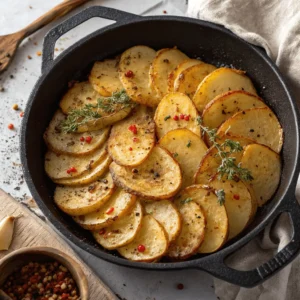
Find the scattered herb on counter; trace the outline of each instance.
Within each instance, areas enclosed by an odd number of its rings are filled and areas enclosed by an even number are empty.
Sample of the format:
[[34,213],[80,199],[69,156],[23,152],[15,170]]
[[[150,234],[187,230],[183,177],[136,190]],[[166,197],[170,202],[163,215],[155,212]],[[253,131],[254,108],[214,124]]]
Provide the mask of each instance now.
[[221,190],[216,190],[216,195],[218,199],[218,202],[220,206],[224,205],[225,201],[225,193],[223,189],[219,189]]

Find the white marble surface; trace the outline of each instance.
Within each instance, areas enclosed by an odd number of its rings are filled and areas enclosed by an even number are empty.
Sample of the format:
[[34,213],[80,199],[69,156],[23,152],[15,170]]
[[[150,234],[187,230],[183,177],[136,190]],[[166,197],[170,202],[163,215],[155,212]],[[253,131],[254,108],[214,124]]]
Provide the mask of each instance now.
[[[32,36],[29,40],[23,42],[9,70],[0,75],[0,86],[5,88],[0,94],[1,107],[0,112],[0,159],[1,163],[0,182],[0,187],[14,197],[21,201],[31,196],[23,179],[19,155],[19,135],[21,123],[20,112],[25,106],[30,93],[40,74],[41,58],[35,53],[42,50],[42,41],[45,34],[54,23],[53,23]],[[117,266],[100,260],[74,247],[78,252],[112,290],[122,298],[129,300],[165,300],[170,299],[179,300],[183,299],[192,300],[211,300],[216,299],[213,292],[211,276],[197,270],[188,270],[172,272],[155,272],[135,270]],[[12,0],[8,1],[0,0],[0,35],[11,33],[20,29],[61,1],[57,0],[46,1],[36,0]],[[85,6],[96,5],[102,5],[117,8],[139,14],[163,14],[164,9],[169,14],[182,15],[185,9],[185,0],[162,1],[158,0],[110,0],[98,1],[89,1]],[[89,33],[110,23],[110,21],[92,19],[79,27],[69,32],[57,42],[57,55],[70,45]],[[183,283],[185,287],[182,291],[176,289],[177,283]],[[15,130],[11,131],[7,127],[10,122],[14,124]],[[16,102],[21,110],[16,111],[11,108]],[[29,54],[33,59],[28,59]]]

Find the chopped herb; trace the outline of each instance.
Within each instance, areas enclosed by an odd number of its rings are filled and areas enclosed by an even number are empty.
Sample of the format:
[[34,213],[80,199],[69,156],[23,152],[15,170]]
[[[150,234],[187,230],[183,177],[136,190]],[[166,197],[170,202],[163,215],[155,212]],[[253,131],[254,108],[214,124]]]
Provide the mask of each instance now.
[[178,155],[178,153],[176,151],[174,154],[173,152],[173,156],[175,159]]
[[184,199],[180,201],[182,203],[180,204],[185,204],[191,202],[193,199],[189,197],[189,198]]
[[223,189],[218,190],[216,191],[216,195],[218,198],[218,202],[220,206],[224,205],[225,201],[225,193]]
[[169,115],[165,117],[164,120],[165,121],[166,121],[172,117]]
[[186,146],[189,148],[191,145],[191,140],[189,140]]
[[202,119],[199,115],[196,119],[197,120],[197,124],[200,125],[202,124]]

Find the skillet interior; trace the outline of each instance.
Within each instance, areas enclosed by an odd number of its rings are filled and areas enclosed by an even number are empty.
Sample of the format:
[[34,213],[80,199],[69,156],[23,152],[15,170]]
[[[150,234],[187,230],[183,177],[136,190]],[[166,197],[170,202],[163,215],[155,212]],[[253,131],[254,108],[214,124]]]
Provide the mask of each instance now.
[[[238,69],[246,70],[261,96],[277,115],[283,127],[285,135],[285,140],[282,153],[283,167],[281,182],[276,194],[273,198],[263,209],[259,211],[253,223],[241,236],[226,244],[225,248],[233,244],[239,239],[247,238],[246,234],[261,227],[272,211],[279,203],[290,188],[294,188],[296,168],[298,157],[298,135],[297,114],[294,109],[293,103],[281,80],[275,72],[271,64],[257,51],[253,50],[252,46],[216,26],[201,21],[175,17],[150,17],[137,20],[138,24],[121,22],[106,29],[98,31],[69,49],[55,61],[53,67],[46,71],[38,82],[31,95],[25,115],[21,140],[22,144],[22,159],[24,166],[25,176],[32,193],[46,216],[64,235],[84,249],[102,258],[126,265],[147,267],[146,264],[128,263],[123,259],[115,258],[111,255],[105,255],[103,249],[95,243],[91,235],[86,231],[80,228],[73,220],[54,206],[53,199],[54,184],[49,180],[44,171],[44,154],[46,149],[42,136],[58,105],[59,100],[66,89],[68,81],[75,79],[85,79],[94,61],[113,56],[134,45],[143,44],[157,49],[176,46],[191,57],[200,57],[203,61],[221,66],[228,65]],[[182,267],[182,263],[174,263],[171,268]],[[172,264],[159,263],[167,268]]]

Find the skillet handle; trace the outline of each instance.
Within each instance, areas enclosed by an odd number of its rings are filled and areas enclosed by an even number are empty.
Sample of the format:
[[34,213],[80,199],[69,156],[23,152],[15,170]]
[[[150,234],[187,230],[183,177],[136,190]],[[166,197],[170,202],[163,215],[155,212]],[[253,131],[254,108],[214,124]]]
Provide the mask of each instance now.
[[226,265],[224,261],[226,257],[233,253],[231,249],[216,253],[210,262],[209,258],[202,263],[198,264],[197,268],[206,271],[216,277],[236,285],[249,288],[260,284],[280,270],[292,261],[297,255],[300,249],[300,207],[294,195],[292,202],[287,203],[284,207],[279,207],[277,214],[274,218],[283,212],[287,212],[291,218],[293,230],[293,235],[291,241],[271,259],[267,262],[254,269],[247,271],[242,271],[231,268]]
[[140,16],[126,12],[111,8],[100,6],[92,6],[85,9],[69,18],[56,26],[47,33],[44,39],[43,47],[42,68],[42,73],[48,68],[52,65],[54,58],[54,49],[56,41],[63,35],[67,32],[76,27],[82,23],[92,18],[97,17],[117,21],[128,21],[132,19],[141,18]]

